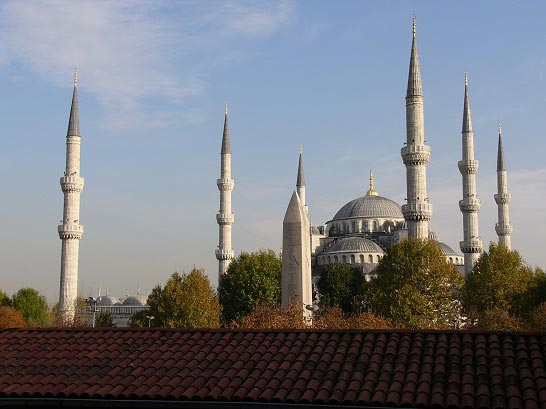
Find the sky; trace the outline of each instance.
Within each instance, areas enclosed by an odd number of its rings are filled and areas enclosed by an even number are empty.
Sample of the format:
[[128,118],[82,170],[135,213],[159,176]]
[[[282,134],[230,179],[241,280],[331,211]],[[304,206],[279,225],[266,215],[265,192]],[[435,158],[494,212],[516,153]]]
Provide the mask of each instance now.
[[79,284],[81,296],[96,295],[99,288],[116,296],[149,292],[157,284],[164,284],[173,272],[188,272],[194,267],[203,268],[216,287],[218,231],[215,215],[219,208],[218,179],[224,105],[228,100],[232,151],[233,195],[233,246],[236,253],[281,248],[282,220],[296,181],[298,146],[302,144],[310,219],[318,226],[329,220],[345,203],[366,193],[369,169],[373,167],[378,194],[403,204],[405,196],[405,170],[399,153],[405,139],[405,98],[413,16],[417,17],[417,35],[425,99],[425,135],[432,152],[427,172],[429,197],[434,209],[431,227],[441,239],[456,250],[462,237],[462,216],[457,205],[463,191],[457,163],[461,158],[461,132],[465,71],[468,71],[476,156],[480,163],[477,181],[482,207],[479,216],[480,235],[485,244],[497,240],[494,228],[498,212],[493,197],[496,187],[497,121],[502,121],[511,205],[512,245],[530,266],[546,266],[545,238],[546,168],[546,5],[541,1],[466,1],[452,2],[416,1],[280,1],[34,0],[25,2],[5,0],[0,3],[0,134],[1,248],[0,289],[10,294],[25,286],[36,288],[52,303],[58,299],[61,243],[56,230],[62,216],[63,198],[59,182],[65,168],[65,142],[75,66],[79,74],[79,103],[82,140],[81,174],[86,180],[81,199],[80,222],[86,230],[80,243]]

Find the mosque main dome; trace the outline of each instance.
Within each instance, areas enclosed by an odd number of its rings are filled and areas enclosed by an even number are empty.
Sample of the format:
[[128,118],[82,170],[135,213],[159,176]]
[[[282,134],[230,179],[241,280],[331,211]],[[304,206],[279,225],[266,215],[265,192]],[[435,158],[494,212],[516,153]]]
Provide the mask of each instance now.
[[378,218],[399,219],[403,219],[403,215],[401,211],[401,207],[396,202],[384,197],[376,195],[365,195],[367,196],[357,198],[344,205],[336,214],[333,219],[334,220],[353,218]]

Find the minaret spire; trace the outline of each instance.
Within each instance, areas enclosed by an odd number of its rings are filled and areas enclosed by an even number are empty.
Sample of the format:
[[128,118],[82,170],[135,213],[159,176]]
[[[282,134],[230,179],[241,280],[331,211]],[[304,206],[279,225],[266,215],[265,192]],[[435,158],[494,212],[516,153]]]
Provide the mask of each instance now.
[[296,188],[299,199],[301,204],[307,212],[306,199],[306,190],[304,174],[302,154],[302,147],[300,144],[299,151],[299,157],[298,170]]
[[221,177],[217,181],[217,185],[220,192],[220,209],[216,216],[217,222],[219,225],[219,243],[218,248],[215,253],[216,257],[219,262],[219,274],[220,276],[226,272],[230,263],[234,258],[234,254],[231,241],[232,225],[234,221],[234,215],[231,210],[231,192],[234,187],[234,181],[231,176],[231,154],[230,139],[228,121],[228,105],[226,102],[225,107],[225,115],[221,151]]
[[511,196],[508,192],[507,183],[507,172],[503,147],[502,140],[502,133],[501,124],[499,120],[498,127],[498,145],[497,168],[497,183],[498,193],[494,195],[495,201],[497,203],[498,211],[498,221],[495,227],[496,232],[499,238],[499,244],[503,245],[510,250],[511,248],[511,241],[512,227],[510,223],[509,212],[509,204],[511,200]]
[[416,36],[416,22],[414,17],[413,22],[413,34],[406,99],[406,130],[407,138],[406,145],[401,150],[401,154],[406,170],[407,194],[407,203],[402,206],[402,212],[408,226],[408,237],[426,239],[429,234],[429,224],[432,214],[432,206],[427,195],[426,170],[430,155],[430,147],[425,144],[424,135],[424,101],[419,60]]
[[366,196],[377,196],[378,194],[374,189],[374,182],[373,169],[370,169],[369,178],[369,189],[366,194]]
[[483,250],[483,244],[479,236],[478,221],[478,213],[481,206],[480,201],[477,197],[476,178],[476,174],[480,163],[474,159],[474,141],[469,98],[468,87],[468,73],[465,73],[465,86],[462,129],[462,159],[458,164],[459,170],[462,176],[463,195],[463,199],[458,203],[463,216],[463,230],[464,240],[460,242],[460,248],[464,255],[465,263],[465,275],[469,275],[473,267]]
[[81,142],[79,122],[77,86],[79,81],[75,70],[73,95],[66,140],[66,167],[63,178],[59,179],[64,196],[64,207],[62,224],[58,226],[58,233],[62,243],[59,307],[59,317],[62,324],[68,324],[73,320],[75,312],[77,294],[79,247],[79,242],[83,233],[83,226],[79,225],[80,215],[80,197],[84,184],[84,179],[80,177],[80,146]]

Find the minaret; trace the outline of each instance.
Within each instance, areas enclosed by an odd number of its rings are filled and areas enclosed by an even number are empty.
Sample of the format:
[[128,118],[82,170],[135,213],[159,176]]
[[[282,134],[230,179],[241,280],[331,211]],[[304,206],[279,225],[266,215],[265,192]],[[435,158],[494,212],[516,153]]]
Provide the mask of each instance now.
[[468,73],[465,73],[465,88],[463,118],[462,131],[462,160],[458,162],[458,167],[462,176],[463,194],[463,199],[459,201],[459,206],[463,216],[463,226],[464,240],[460,242],[460,248],[464,255],[464,259],[465,275],[468,276],[472,270],[474,264],[482,253],[483,245],[478,233],[478,214],[481,204],[477,196],[476,181],[476,174],[478,170],[479,162],[474,159],[474,148],[473,131],[468,90]]
[[80,177],[80,146],[81,140],[80,136],[77,89],[78,79],[76,70],[74,77],[74,88],[66,142],[66,170],[60,182],[64,197],[64,207],[62,224],[58,226],[59,237],[62,241],[61,268],[59,305],[59,318],[66,324],[74,319],[77,294],[78,272],[79,242],[83,233],[83,226],[79,225],[80,214],[80,197],[84,184],[84,179]]
[[423,94],[416,38],[416,22],[414,17],[413,22],[413,35],[406,100],[406,126],[407,140],[406,145],[401,150],[401,154],[406,170],[407,194],[407,203],[402,206],[402,211],[408,227],[408,237],[426,239],[429,233],[429,224],[432,214],[432,206],[429,202],[426,184],[426,167],[429,160],[431,149],[425,144],[424,135],[424,117]]
[[301,204],[308,214],[308,209],[306,205],[306,199],[305,192],[306,190],[304,174],[302,158],[302,147],[300,144],[299,151],[299,159],[297,179],[296,187],[297,191]]
[[225,109],[225,116],[221,152],[221,177],[217,181],[217,185],[220,192],[220,209],[216,216],[217,222],[219,226],[219,244],[216,253],[216,257],[219,262],[219,277],[226,272],[230,263],[234,258],[234,252],[232,249],[231,239],[232,225],[234,221],[234,215],[231,210],[231,193],[234,187],[234,181],[231,177],[231,155],[230,140],[228,122],[228,106],[226,102]]
[[511,196],[508,192],[507,185],[507,173],[503,148],[501,130],[501,124],[499,120],[498,129],[498,146],[497,169],[497,181],[498,193],[494,195],[494,197],[498,207],[498,222],[495,227],[496,232],[499,238],[499,244],[504,245],[507,249],[511,250],[511,239],[512,227],[509,220],[509,204],[511,200]]

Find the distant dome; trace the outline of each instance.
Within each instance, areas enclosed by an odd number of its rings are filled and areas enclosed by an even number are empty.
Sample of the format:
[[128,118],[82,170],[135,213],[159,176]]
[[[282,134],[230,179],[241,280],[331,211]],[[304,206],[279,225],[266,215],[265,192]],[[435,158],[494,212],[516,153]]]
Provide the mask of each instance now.
[[128,297],[124,300],[122,305],[125,306],[145,306],[147,303],[147,296],[136,294],[138,295],[132,295]]
[[100,296],[98,300],[98,305],[101,306],[112,306],[116,304],[119,304],[119,300],[115,297],[107,294],[107,295]]
[[324,252],[327,253],[349,252],[356,253],[383,253],[383,251],[379,245],[368,239],[360,237],[347,237],[341,239],[337,241],[329,248]]
[[429,232],[428,236],[429,240],[432,240],[437,242],[439,241],[438,238],[437,234],[431,230],[429,230]]
[[437,240],[433,240],[435,243],[439,245],[441,249],[444,256],[461,256],[455,252],[450,246],[442,242]]
[[336,214],[333,219],[334,220],[350,218],[394,218],[403,219],[400,205],[390,199],[380,196],[364,196],[353,200],[343,206]]

